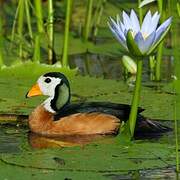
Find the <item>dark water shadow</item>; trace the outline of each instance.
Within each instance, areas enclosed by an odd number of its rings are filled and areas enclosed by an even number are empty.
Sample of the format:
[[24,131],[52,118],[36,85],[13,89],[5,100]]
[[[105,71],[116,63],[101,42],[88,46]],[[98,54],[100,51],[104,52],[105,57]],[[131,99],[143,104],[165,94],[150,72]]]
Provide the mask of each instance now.
[[[90,53],[86,53],[73,55],[71,55],[69,60],[69,64],[71,68],[76,68],[78,67],[79,74],[83,76],[88,75],[94,77],[102,77],[106,79],[127,80],[126,74],[124,72],[124,66],[121,59],[122,59],[123,53],[121,54],[116,55],[116,54],[111,55],[107,55]],[[164,55],[163,57],[163,61],[161,71],[162,78],[161,82],[168,83],[172,81],[173,67],[173,65],[172,56],[168,55]],[[149,67],[149,63],[148,58],[146,62],[145,60],[144,63],[143,67],[144,71],[142,75],[142,82],[150,83],[145,86],[149,86],[156,90],[157,89],[159,89],[159,82],[155,82],[157,83],[151,81],[150,78],[151,71]]]

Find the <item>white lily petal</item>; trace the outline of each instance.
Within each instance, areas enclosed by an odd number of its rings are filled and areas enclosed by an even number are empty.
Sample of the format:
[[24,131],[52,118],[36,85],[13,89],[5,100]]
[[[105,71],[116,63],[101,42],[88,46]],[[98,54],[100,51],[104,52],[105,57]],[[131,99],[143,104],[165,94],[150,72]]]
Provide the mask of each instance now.
[[171,23],[172,19],[172,17],[171,17],[169,18],[165,21],[165,22],[160,25],[156,31],[156,35],[154,44],[160,39],[163,33],[164,33]]
[[123,15],[122,13],[123,18],[123,22],[125,26],[126,30],[132,29],[132,26],[131,21],[128,15],[123,11]]
[[153,44],[155,39],[156,33],[155,31],[153,32],[145,39],[144,44],[141,50],[142,52],[143,53],[147,53]]
[[118,28],[118,25],[113,18],[110,17],[110,20],[111,24],[117,28]]
[[125,28],[126,29],[124,24],[121,22],[120,21],[120,25],[123,32],[125,32]]
[[125,28],[121,21],[120,17],[121,16],[117,15],[117,25],[119,29],[123,32],[124,32]]
[[151,11],[148,11],[148,12],[145,17],[142,24],[141,29],[142,34],[148,36],[149,34],[150,31],[151,33],[151,24],[152,20]]
[[121,44],[125,49],[127,49],[126,40],[123,33],[121,31],[117,31],[119,30],[114,26],[111,26],[113,25],[108,22],[108,25],[110,29],[116,38]]
[[120,15],[118,13],[116,17],[117,23],[117,25],[120,26],[121,20]]
[[144,39],[141,32],[139,31],[135,36],[134,41],[135,39],[136,44],[137,44],[139,49],[141,52],[142,53],[143,53],[142,48],[143,50],[144,40]]
[[137,32],[136,33],[140,31],[140,24],[137,16],[135,12],[133,11],[135,10],[131,10],[130,17],[133,29],[133,31]]
[[120,35],[124,42],[125,40],[126,39],[123,31],[121,31],[121,28],[117,26],[117,24],[112,21],[109,23],[108,23],[111,28],[111,30],[112,28],[114,32]]
[[149,35],[150,34],[154,31],[155,31],[159,22],[160,17],[160,13],[159,15],[157,11],[153,16],[152,18],[151,31],[149,31]]
[[123,32],[121,28],[118,24],[118,23],[115,22],[113,18],[110,17],[111,27],[115,30],[116,28],[116,31],[120,33],[120,35],[121,33],[125,41],[125,37]]

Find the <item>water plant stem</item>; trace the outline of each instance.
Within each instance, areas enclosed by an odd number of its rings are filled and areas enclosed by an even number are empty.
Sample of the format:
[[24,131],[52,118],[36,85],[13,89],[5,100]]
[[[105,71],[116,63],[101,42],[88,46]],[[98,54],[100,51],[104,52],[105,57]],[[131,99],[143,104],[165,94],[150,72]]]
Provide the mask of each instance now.
[[174,109],[174,120],[175,124],[174,122],[175,132],[175,138],[176,152],[176,172],[179,172],[179,152],[178,137],[178,127],[177,116],[176,111],[177,113],[177,105],[176,100],[175,98]]
[[22,44],[23,38],[23,33],[24,19],[24,0],[19,0],[19,8],[18,19],[18,23],[17,30],[20,41],[19,46],[19,57],[22,58],[23,56],[23,42]]
[[84,35],[83,35],[85,43],[87,40],[88,40],[91,27],[92,12],[93,6],[93,0],[88,0],[87,5],[87,9],[86,13],[87,11],[85,19],[84,31]]
[[96,13],[95,20],[94,29],[93,33],[93,37],[96,37],[98,32],[98,27],[100,23],[104,8],[106,1],[107,0],[102,0],[101,4],[100,5],[100,6],[97,11],[99,12]]
[[33,40],[33,34],[31,24],[31,18],[29,8],[30,8],[30,4],[29,0],[25,0],[25,9],[26,13],[27,23],[29,34],[31,41]]
[[69,35],[70,22],[71,18],[71,12],[73,0],[67,0],[66,13],[65,29],[64,40],[63,52],[62,63],[63,67],[67,67],[68,65],[68,51]]
[[0,67],[2,67],[4,63],[2,62],[4,62],[3,55],[3,48],[4,50],[3,45],[4,40],[3,35],[3,16],[2,9],[3,11],[2,6],[2,4],[0,4]]
[[91,21],[93,27],[94,26],[98,17],[99,12],[102,5],[103,0],[99,0],[96,5],[95,8]]
[[[156,60],[155,75],[155,79],[156,81],[160,81],[161,79],[161,65],[163,53],[163,48],[164,44],[163,42],[165,41],[162,41],[158,48]],[[161,15],[161,22],[163,22],[165,18],[165,8],[163,8],[163,1],[161,0],[156,1],[158,2],[158,9]]]
[[37,20],[37,26],[38,32],[42,33],[42,32],[46,31],[44,29],[43,21],[42,6],[42,0],[34,0],[35,12],[35,13]]
[[155,71],[154,73],[156,63],[155,60],[155,56],[150,56],[149,59],[150,75],[150,80],[153,81],[155,80],[155,75],[154,77],[155,73]]
[[177,8],[178,16],[180,16],[180,2],[177,2],[176,4]]
[[143,62],[142,58],[139,58],[137,61],[137,72],[135,86],[132,102],[130,114],[129,119],[129,124],[131,136],[131,138],[134,136],[134,132],[136,124],[137,114],[139,104],[140,94],[141,87],[142,73],[142,68]]
[[170,9],[172,13],[173,18],[172,29],[173,34],[172,35],[172,46],[174,58],[175,75],[174,86],[175,92],[176,94],[174,102],[174,129],[175,137],[176,155],[176,166],[177,178],[178,180],[178,175],[180,171],[179,160],[179,147],[178,140],[179,142],[178,129],[178,124],[179,124],[178,120],[180,117],[179,109],[180,103],[180,70],[180,63],[179,59],[180,55],[179,37],[179,26],[178,24],[179,20],[179,16],[175,6],[174,6],[177,2],[177,0],[172,0]]
[[39,63],[40,61],[41,56],[40,49],[40,35],[38,34],[36,35],[35,36],[34,51],[33,58],[33,62]]
[[158,5],[158,9],[161,15],[163,14],[161,14],[163,11],[163,0],[157,0]]
[[[142,25],[143,16],[143,12],[142,8],[138,8],[139,14],[140,25],[141,23]],[[142,0],[138,0],[138,7],[140,5],[141,1]]]
[[161,79],[161,67],[162,59],[163,51],[163,47],[164,43],[162,42],[161,42],[158,48],[156,60],[155,73],[155,79],[156,81],[160,81]]
[[53,5],[53,0],[48,0],[48,20],[47,29],[49,42],[48,51],[48,58],[49,64],[52,64],[53,60],[53,56],[54,42],[54,36],[53,21],[54,17],[53,12],[54,14]]
[[42,6],[42,0],[34,0],[35,12],[37,24],[37,28],[38,32],[35,37],[35,42],[34,47],[35,45],[34,50],[33,61],[39,63],[40,61],[41,56],[40,45],[40,38],[41,34],[45,32],[44,27],[43,21]]
[[[18,16],[19,12],[20,4],[19,2],[18,4],[15,15],[12,28],[11,37],[11,42],[13,42],[15,35],[15,30]],[[12,48],[12,47],[11,46],[11,48]]]
[[174,6],[177,2],[177,0],[172,0],[170,5],[170,12],[172,12],[173,19],[172,26],[172,45],[174,60],[175,73],[174,86],[175,92],[176,94],[174,102],[174,129],[175,137],[176,155],[176,167],[177,177],[175,178],[179,179],[179,174],[180,170],[179,161],[179,147],[178,140],[179,142],[178,129],[178,124],[179,124],[178,120],[180,117],[179,109],[180,103],[180,60],[179,62],[180,53],[179,36],[180,31],[178,21],[179,23],[179,16],[175,6]]

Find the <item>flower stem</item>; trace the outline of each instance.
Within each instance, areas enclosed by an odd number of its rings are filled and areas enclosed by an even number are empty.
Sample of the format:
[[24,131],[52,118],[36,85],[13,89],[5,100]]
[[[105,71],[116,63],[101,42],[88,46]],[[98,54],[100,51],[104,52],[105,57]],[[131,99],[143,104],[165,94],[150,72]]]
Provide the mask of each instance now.
[[137,114],[139,104],[140,94],[141,87],[142,71],[142,66],[143,62],[142,59],[138,59],[137,64],[137,72],[136,79],[135,88],[132,101],[131,109],[129,118],[129,122],[131,137],[135,136],[134,135],[134,132],[136,124]]

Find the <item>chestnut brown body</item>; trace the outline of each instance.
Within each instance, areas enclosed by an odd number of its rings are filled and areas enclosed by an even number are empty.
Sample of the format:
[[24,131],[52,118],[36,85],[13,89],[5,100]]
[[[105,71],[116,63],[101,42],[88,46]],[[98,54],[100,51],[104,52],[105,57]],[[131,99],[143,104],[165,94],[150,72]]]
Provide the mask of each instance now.
[[29,117],[29,126],[32,132],[40,134],[49,136],[68,135],[80,135],[101,134],[116,134],[118,131],[120,124],[120,120],[116,117],[112,115],[101,113],[78,113],[64,117],[63,117],[56,121],[55,122],[53,118],[54,114],[49,112],[41,105],[35,109]]

